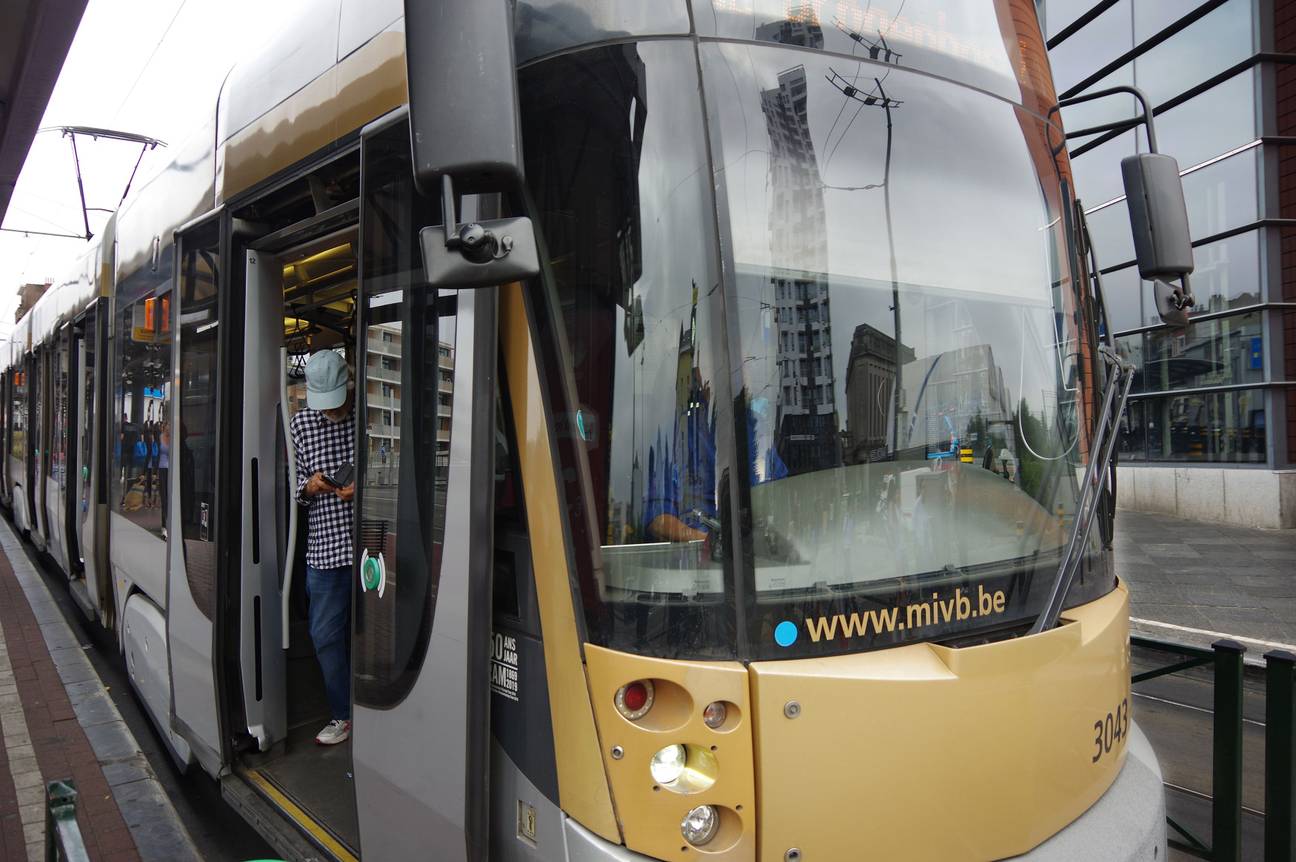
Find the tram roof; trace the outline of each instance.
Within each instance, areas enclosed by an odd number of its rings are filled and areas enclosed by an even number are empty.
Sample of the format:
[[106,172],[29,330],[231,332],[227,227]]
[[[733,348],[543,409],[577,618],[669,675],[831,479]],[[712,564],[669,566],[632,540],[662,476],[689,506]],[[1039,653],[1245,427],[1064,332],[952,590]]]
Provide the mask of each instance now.
[[9,201],[85,8],[87,0],[0,0],[0,20],[6,24],[0,28],[0,222],[4,219]]
[[[64,324],[76,318],[99,296],[108,296],[114,285],[136,277],[149,278],[150,262],[170,255],[172,238],[176,229],[396,107],[405,100],[403,9],[401,0],[313,0],[303,6],[296,25],[281,29],[267,43],[231,71],[219,92],[192,94],[210,105],[208,119],[170,150],[171,160],[143,177],[94,241],[80,250],[75,260],[21,321],[14,334],[11,363],[46,340]],[[1,5],[22,0],[0,0]]]

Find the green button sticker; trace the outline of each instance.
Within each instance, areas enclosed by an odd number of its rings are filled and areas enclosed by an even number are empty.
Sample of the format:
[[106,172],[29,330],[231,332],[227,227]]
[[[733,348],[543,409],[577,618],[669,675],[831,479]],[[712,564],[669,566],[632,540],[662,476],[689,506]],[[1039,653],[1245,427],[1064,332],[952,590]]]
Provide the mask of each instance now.
[[364,586],[366,590],[375,590],[379,585],[381,577],[381,568],[378,558],[370,557],[364,561],[362,569],[362,577]]

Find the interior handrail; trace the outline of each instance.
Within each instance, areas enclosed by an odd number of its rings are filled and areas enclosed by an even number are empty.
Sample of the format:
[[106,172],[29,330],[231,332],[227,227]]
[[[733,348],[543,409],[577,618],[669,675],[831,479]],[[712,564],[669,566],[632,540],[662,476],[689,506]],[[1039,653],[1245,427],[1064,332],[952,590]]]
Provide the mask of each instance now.
[[290,640],[289,615],[291,590],[295,563],[298,527],[299,507],[296,502],[297,474],[296,455],[290,431],[291,418],[288,395],[288,351],[286,347],[280,347],[280,408],[287,460],[289,493],[293,500],[289,507],[287,544],[281,590],[281,633],[282,649],[289,650]]

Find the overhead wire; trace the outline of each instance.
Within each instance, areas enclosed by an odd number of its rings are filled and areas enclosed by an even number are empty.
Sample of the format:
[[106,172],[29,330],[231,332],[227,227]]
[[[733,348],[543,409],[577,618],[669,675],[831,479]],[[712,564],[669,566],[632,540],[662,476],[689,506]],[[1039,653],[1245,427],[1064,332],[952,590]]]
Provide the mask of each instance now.
[[113,115],[114,120],[118,117],[139,84],[176,21],[189,0],[180,0],[178,7],[141,68],[134,81],[117,107]]

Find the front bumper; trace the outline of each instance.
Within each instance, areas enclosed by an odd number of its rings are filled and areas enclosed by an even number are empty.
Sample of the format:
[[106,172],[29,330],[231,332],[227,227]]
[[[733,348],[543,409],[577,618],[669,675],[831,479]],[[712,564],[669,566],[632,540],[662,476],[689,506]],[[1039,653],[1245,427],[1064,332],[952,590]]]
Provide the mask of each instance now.
[[[1101,859],[1105,862],[1159,862],[1166,859],[1166,827],[1164,794],[1161,771],[1153,749],[1137,724],[1131,723],[1126,761],[1113,784],[1088,810],[1065,828],[1029,852],[1013,858],[1012,862],[1064,862]],[[567,862],[649,862],[649,858],[608,843],[589,832],[569,818],[565,818]],[[846,860],[823,860],[827,862],[850,862]]]
[[1152,747],[1136,723],[1131,722],[1126,761],[1113,784],[1087,811],[1065,828],[1028,853],[1013,858],[1015,862],[1056,862],[1099,859],[1123,862],[1154,862],[1167,859],[1165,798],[1160,767]]

